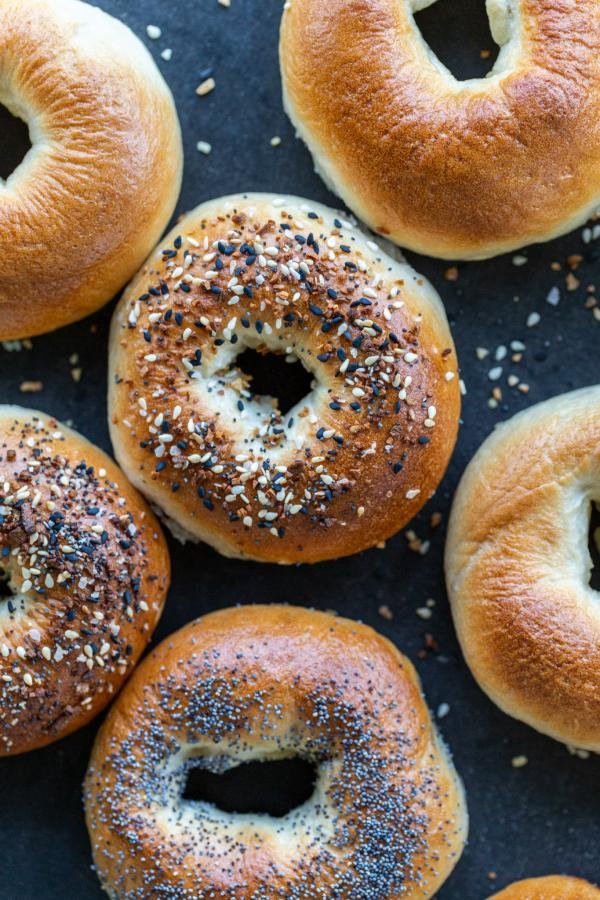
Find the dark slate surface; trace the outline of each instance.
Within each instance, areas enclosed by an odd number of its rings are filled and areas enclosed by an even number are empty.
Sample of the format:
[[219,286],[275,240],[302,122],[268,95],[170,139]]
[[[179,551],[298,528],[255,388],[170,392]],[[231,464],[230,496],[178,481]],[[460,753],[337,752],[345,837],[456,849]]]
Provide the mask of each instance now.
[[[292,572],[272,566],[226,561],[205,547],[182,547],[170,540],[174,566],[173,587],[156,637],[160,639],[202,612],[240,602],[283,601],[333,609],[371,624],[394,640],[417,664],[431,708],[449,702],[451,712],[439,723],[466,785],[471,817],[471,838],[460,864],[438,896],[444,900],[483,900],[495,888],[517,878],[560,871],[600,880],[599,761],[571,758],[565,748],[501,714],[477,688],[463,662],[455,639],[443,585],[441,562],[445,524],[430,536],[429,516],[435,509],[447,513],[452,492],[469,458],[496,422],[540,399],[597,381],[600,324],[584,306],[587,286],[598,272],[597,251],[582,242],[581,230],[561,240],[527,251],[528,264],[516,268],[509,256],[481,264],[460,265],[458,281],[445,280],[447,264],[410,255],[411,261],[435,283],[446,301],[468,389],[458,449],[437,497],[413,524],[420,537],[431,538],[431,551],[423,556],[410,551],[402,534],[388,543],[387,549]],[[185,134],[186,168],[179,213],[216,194],[247,190],[286,191],[326,202],[332,199],[312,169],[310,157],[295,137],[281,107],[277,52],[280,0],[233,0],[229,10],[211,0],[102,0],[101,7],[125,20],[150,47],[175,94]],[[88,900],[102,897],[93,871],[79,792],[96,726],[92,726],[43,751],[0,762],[0,897],[6,900],[53,900],[70,896]],[[72,423],[97,444],[110,449],[105,419],[106,343],[110,306],[93,318],[33,342],[33,350],[0,354],[2,400],[41,408]],[[482,73],[479,49],[492,47],[480,0],[443,0],[418,18],[431,43],[459,75]],[[521,364],[504,366],[504,398],[498,409],[488,409],[490,359],[478,362],[474,348],[506,344],[520,339],[528,346]],[[582,253],[585,258],[579,270],[580,289],[567,293],[564,286],[566,256]],[[204,70],[212,66],[218,87],[208,98],[198,98],[194,91]],[[1,118],[2,155],[8,160],[17,132]],[[531,386],[528,396],[505,386],[510,370]],[[431,620],[425,622],[414,613],[429,597],[437,600]],[[79,383],[72,381],[70,356],[77,352],[84,375]],[[23,380],[39,380],[45,385],[39,394],[20,393]],[[151,23],[162,27],[163,38],[149,42],[144,28]],[[556,308],[545,302],[553,285],[560,286],[561,300]],[[427,631],[440,649],[420,657]],[[199,139],[213,143],[213,153],[206,158],[195,149]],[[528,766],[514,770],[510,759],[525,753]],[[392,622],[378,615],[382,603],[393,609]],[[525,321],[536,310],[542,322],[528,329]],[[161,61],[159,52],[171,46],[172,61]],[[270,147],[271,136],[282,136],[281,147]],[[551,270],[553,260],[564,264],[561,272]],[[499,873],[495,883],[487,879],[490,871]]]

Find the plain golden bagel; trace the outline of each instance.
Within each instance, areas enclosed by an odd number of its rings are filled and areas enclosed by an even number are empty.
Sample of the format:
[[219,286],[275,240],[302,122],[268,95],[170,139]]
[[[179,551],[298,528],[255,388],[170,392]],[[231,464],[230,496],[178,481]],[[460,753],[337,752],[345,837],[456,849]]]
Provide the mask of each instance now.
[[80,435],[45,414],[12,406],[0,406],[0,571],[4,588],[0,600],[0,757],[35,749],[69,734],[91,720],[113,698],[144,649],[161,614],[170,575],[169,558],[164,538],[152,513],[108,456]]
[[[390,258],[349,221],[324,206],[297,198],[256,194],[235,196],[209,201],[188,215],[160,245],[123,296],[114,316],[110,345],[109,423],[116,456],[134,484],[158,506],[177,535],[207,542],[225,555],[281,563],[312,562],[351,554],[381,542],[400,529],[433,494],[443,474],[455,442],[460,404],[456,357],[444,310],[434,289],[411,268]],[[312,390],[284,416],[275,398],[252,393],[252,383],[235,361],[246,348],[299,361],[313,376]]]
[[600,385],[565,394],[527,409],[498,427],[482,446],[464,473],[453,504],[446,547],[446,578],[455,625],[467,663],[483,690],[507,713],[568,745],[600,752],[600,610],[598,592],[591,587],[592,560],[589,549],[589,533],[592,504],[600,499]]
[[600,890],[588,882],[580,879],[563,876],[549,876],[540,878],[530,879],[515,883],[493,896],[490,900],[600,900]]
[[[106,892],[115,900],[138,900],[149,897],[229,898],[233,900],[330,900],[333,896],[374,900],[424,900],[433,896],[459,859],[466,838],[467,818],[462,786],[431,721],[413,666],[392,644],[366,626],[315,611],[276,605],[231,608],[202,617],[165,640],[138,668],[110,712],[95,743],[84,787],[86,814],[96,868]],[[209,802],[182,799],[187,773],[196,766],[220,773],[247,761],[265,761],[297,756],[315,763],[317,774],[313,796],[281,818],[251,813],[225,813]]]
[[287,0],[282,22],[280,54],[285,106],[301,138],[305,141],[324,180],[363,221],[398,244],[432,256],[461,259],[481,259],[558,236],[582,224],[600,205],[600,3],[596,0],[486,0],[492,35],[501,48],[496,64],[487,78],[458,81],[428,48],[415,22],[413,12],[431,4],[431,0]]
[[141,265],[169,221],[179,193],[182,167],[182,147],[179,123],[171,93],[147,50],[126,26],[98,9],[76,0],[0,0],[0,103],[29,126],[32,148],[12,175],[0,184],[0,340],[21,338],[50,331],[88,315],[112,298]]

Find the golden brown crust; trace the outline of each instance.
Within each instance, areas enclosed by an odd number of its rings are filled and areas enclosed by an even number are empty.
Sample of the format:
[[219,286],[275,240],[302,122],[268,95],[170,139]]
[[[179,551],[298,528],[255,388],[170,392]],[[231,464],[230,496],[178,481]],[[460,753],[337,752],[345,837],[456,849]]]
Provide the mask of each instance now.
[[[224,554],[280,563],[309,562],[351,554],[384,540],[398,530],[434,492],[444,472],[456,438],[460,401],[455,351],[442,305],[432,288],[409,267],[391,259],[330,209],[298,198],[242,195],[213,201],[190,213],[162,243],[127,291],[115,313],[111,338],[109,418],[115,454],[131,479],[188,537],[207,541]],[[312,372],[317,385],[308,397],[284,416],[264,398],[254,398],[239,369],[230,368],[245,346],[295,356]]]
[[35,749],[66,735],[87,723],[112,699],[144,649],[161,614],[171,572],[166,544],[154,516],[108,456],[75,432],[42,413],[0,405],[0,570],[9,596],[0,596],[0,757]]
[[349,206],[374,229],[402,245],[427,254],[449,258],[482,258],[552,237],[576,227],[592,213],[600,200],[600,5],[598,0],[583,0],[565,5],[557,0],[522,0],[488,3],[494,35],[504,45],[491,77],[459,83],[432,55],[415,24],[409,0],[287,0],[281,31],[281,62],[286,108],[324,177]]
[[52,330],[89,314],[112,298],[140,265],[168,223],[179,192],[182,164],[181,136],[173,98],[148,52],[127,27],[98,9],[72,0],[4,0],[0,5],[0,102],[29,123],[33,149],[6,183],[0,181],[0,339],[19,338]]
[[546,877],[525,880],[513,884],[493,896],[488,900],[600,900],[600,890],[588,882],[580,879],[563,876],[548,876]]
[[[460,782],[434,731],[413,666],[388,642],[366,626],[318,612],[283,606],[252,606],[218,611],[190,624],[166,640],[141,664],[113,707],[97,739],[85,783],[86,814],[97,870],[110,897],[126,900],[167,896],[179,900],[215,897],[242,900],[315,900],[338,896],[388,900],[431,897],[448,875],[461,853],[466,834],[466,811]],[[318,771],[315,797],[280,820],[260,815],[223,814],[210,804],[181,799],[186,775],[193,763],[222,771],[243,761],[300,755],[317,763]]]
[[591,503],[600,499],[600,387],[591,387],[548,400],[512,418],[487,439],[468,467],[456,495],[450,520],[446,554],[446,577],[455,623],[465,657],[479,684],[504,711],[569,745],[600,751],[600,611],[597,592],[590,587],[591,559],[587,545]]

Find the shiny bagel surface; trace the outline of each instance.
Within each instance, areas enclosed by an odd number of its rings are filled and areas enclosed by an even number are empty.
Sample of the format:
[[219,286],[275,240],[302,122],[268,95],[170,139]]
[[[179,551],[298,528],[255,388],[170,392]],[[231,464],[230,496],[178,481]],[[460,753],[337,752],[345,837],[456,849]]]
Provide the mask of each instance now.
[[460,259],[485,258],[565,233],[587,220],[600,202],[600,0],[487,0],[492,35],[502,50],[489,77],[459,82],[431,52],[414,21],[413,11],[431,4],[426,0],[287,0],[282,22],[280,57],[286,108],[299,134],[311,150],[319,174],[368,226],[404,246],[428,255]]
[[148,51],[125,25],[96,8],[75,0],[0,0],[0,103],[29,126],[32,149],[7,181],[0,180],[0,340],[21,338],[52,330],[86,316],[111,299],[141,265],[169,221],[179,193],[182,164],[181,134],[172,96]]
[[[359,230],[327,207],[297,198],[254,194],[217,199],[191,212],[163,242],[127,290],[116,311],[110,336],[109,419],[115,454],[130,478],[162,511],[177,534],[207,542],[226,555],[283,563],[310,562],[351,554],[376,544],[399,530],[435,492],[455,443],[460,403],[456,356],[445,314],[435,290],[411,268],[387,256]],[[284,416],[273,398],[255,395],[247,378],[234,362],[245,348],[280,354],[300,362],[314,377],[312,391]]]
[[600,500],[600,386],[594,386],[553,398],[524,411],[499,426],[484,443],[465,472],[453,502],[446,551],[446,578],[455,626],[467,662],[480,686],[505,712],[568,745],[600,752],[600,609],[597,592],[590,584],[592,565],[588,544],[591,504]]
[[581,879],[564,876],[548,876],[539,878],[525,880],[513,884],[493,896],[488,900],[600,900],[600,890],[588,882]]
[[[139,900],[150,897],[313,900],[339,897],[378,900],[432,897],[458,860],[466,837],[467,817],[461,785],[432,724],[412,665],[386,640],[366,626],[319,612],[278,605],[241,607],[208,614],[165,640],[139,667],[113,707],[97,738],[85,782],[86,815],[97,869],[106,892],[116,900]],[[182,798],[187,773],[196,765],[220,773],[249,760],[262,761],[299,756],[316,764],[317,776],[313,797],[281,818],[257,813],[225,813],[210,803]]]
[[110,702],[144,649],[160,616],[169,580],[170,565],[166,545],[154,516],[109,457],[80,435],[45,414],[12,406],[0,406],[0,567],[7,595],[0,597],[0,757],[39,748],[83,726]]

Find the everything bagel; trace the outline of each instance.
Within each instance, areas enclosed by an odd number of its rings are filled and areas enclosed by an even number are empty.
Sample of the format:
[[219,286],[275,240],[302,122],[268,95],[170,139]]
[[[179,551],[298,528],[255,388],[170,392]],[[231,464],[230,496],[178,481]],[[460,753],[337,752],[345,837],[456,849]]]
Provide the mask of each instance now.
[[[148,897],[247,900],[328,900],[334,898],[390,900],[431,898],[456,864],[465,842],[467,819],[461,784],[432,724],[412,665],[388,642],[366,626],[318,612],[280,606],[254,606],[218,611],[190,624],[166,640],[138,668],[110,712],[94,747],[84,787],[87,820],[96,867],[105,889],[114,900],[144,900]],[[263,761],[299,756],[316,764],[317,776],[313,797],[280,819],[264,814],[225,813],[210,803],[183,799],[186,774],[196,766],[220,773],[249,760]]]
[[583,223],[600,203],[600,0],[486,0],[492,35],[502,50],[488,78],[458,81],[432,53],[415,23],[413,12],[431,4],[431,0],[287,0],[282,23],[280,54],[285,106],[301,138],[307,143],[321,176],[355,213],[375,230],[403,246],[433,256],[461,259],[486,258],[530,243],[548,240]]
[[[459,416],[459,390],[456,355],[441,302],[431,286],[408,266],[392,260],[358,230],[326,207],[296,198],[242,195],[207,202],[180,222],[129,287],[115,313],[111,334],[109,417],[115,454],[131,479],[162,510],[178,534],[208,542],[226,555],[283,563],[312,562],[354,553],[388,538],[413,516],[437,488],[454,445]],[[312,391],[284,416],[273,398],[254,395],[250,382],[235,362],[245,347],[298,360],[314,377]]]
[[89,314],[111,299],[142,263],[167,224],[176,203],[181,180],[182,150],[180,130],[172,96],[148,51],[126,26],[98,9],[76,0],[1,0],[0,5],[0,103],[29,126],[32,148],[6,183],[0,179],[0,340],[21,338],[50,331]]
[[449,525],[446,553],[446,578],[455,625],[467,663],[482,688],[507,713],[569,745],[600,752],[600,609],[597,593],[590,584],[592,561],[587,544],[592,504],[600,499],[600,385],[562,395],[523,411],[501,426],[486,440],[466,470],[455,497]]
[[110,701],[131,670],[151,636],[161,612],[169,580],[169,559],[164,539],[151,512],[107,456],[75,432],[42,413],[0,405],[0,566],[5,596],[0,596],[0,757],[35,749],[66,735],[87,723]]

